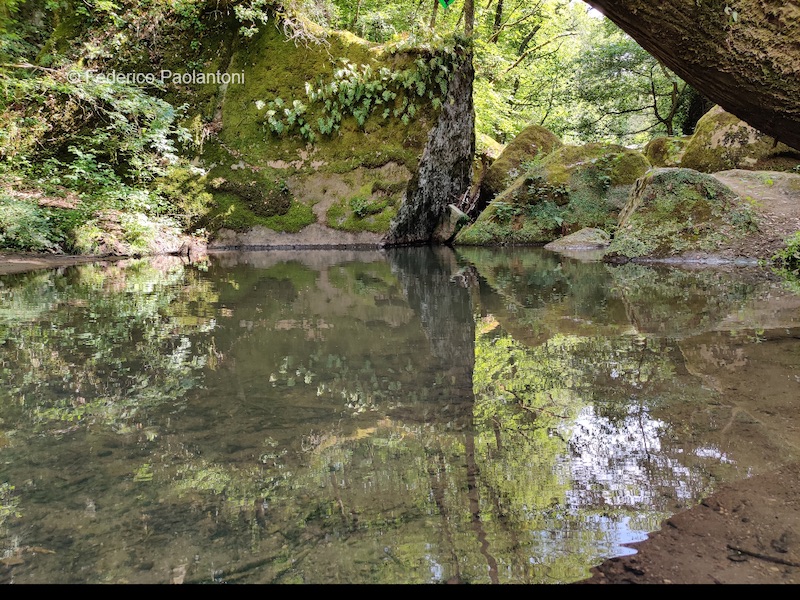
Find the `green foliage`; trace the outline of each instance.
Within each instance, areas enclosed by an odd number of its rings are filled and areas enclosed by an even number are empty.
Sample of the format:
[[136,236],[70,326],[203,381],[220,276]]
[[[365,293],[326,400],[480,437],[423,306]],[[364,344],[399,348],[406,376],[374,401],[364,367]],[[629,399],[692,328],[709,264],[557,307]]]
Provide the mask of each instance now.
[[141,88],[122,82],[108,81],[76,66],[72,65],[55,71],[28,73],[18,69],[0,80],[0,110],[7,127],[13,130],[30,129],[47,135],[47,145],[42,138],[20,140],[6,134],[0,142],[0,158],[27,158],[67,160],[70,153],[75,156],[72,172],[68,174],[74,182],[88,186],[117,186],[120,182],[131,183],[147,182],[164,173],[164,164],[177,162],[176,142],[188,141],[188,133],[176,125],[177,110],[168,103],[144,92]]
[[783,275],[787,275],[792,279],[796,280],[800,279],[800,232],[797,232],[785,241],[785,247],[776,253],[772,258],[773,262]]
[[746,233],[751,233],[759,231],[759,222],[756,214],[749,205],[745,205],[732,210],[729,216],[730,222],[736,230]]
[[270,14],[272,8],[276,3],[265,0],[250,0],[250,1],[235,5],[234,10],[236,16],[239,21],[243,23],[240,29],[240,33],[246,37],[253,37],[258,31],[259,26],[267,23],[270,19]]
[[[447,91],[449,77],[460,55],[456,44],[442,44],[429,54],[421,53],[410,67],[395,70],[385,66],[375,69],[369,64],[357,65],[344,58],[340,60],[342,66],[334,70],[332,78],[328,81],[319,76],[315,83],[306,82],[305,91],[308,102],[325,108],[313,123],[306,120],[307,105],[295,98],[290,104],[279,96],[268,102],[256,102],[259,108],[266,106],[266,122],[268,130],[275,135],[284,135],[297,131],[305,141],[314,143],[317,133],[329,136],[339,131],[343,118],[352,117],[360,128],[364,128],[368,119],[378,112],[383,120],[393,117],[407,125],[421,109],[421,102],[430,102],[434,108],[440,108]],[[390,55],[399,53],[403,48],[397,45],[389,50]]]
[[164,213],[168,216],[181,221],[184,230],[188,231],[208,212],[214,197],[206,190],[205,173],[200,170],[186,166],[173,166],[168,168],[164,176],[155,181],[154,191],[159,195],[165,208]]
[[54,250],[58,247],[55,241],[59,236],[45,211],[32,202],[24,199],[16,199],[0,191],[0,247],[16,250],[49,251]]
[[498,201],[494,203],[494,213],[497,221],[502,224],[506,224],[510,222],[512,218],[521,214],[522,212],[521,207],[502,201]]
[[0,483],[0,526],[1,528],[10,517],[15,517],[19,518],[21,514],[18,507],[20,502],[14,493],[15,487],[7,482]]
[[305,203],[291,200],[288,210],[283,214],[275,214],[268,216],[259,215],[242,203],[240,198],[229,192],[215,194],[214,205],[201,222],[206,229],[214,230],[225,228],[240,232],[248,230],[255,226],[260,225],[279,232],[296,233],[308,225],[315,222],[316,218],[311,207]]
[[9,62],[18,60],[35,52],[35,46],[32,42],[32,38],[38,37],[33,27],[17,18],[19,10],[24,3],[24,0],[4,0],[0,5],[0,62]]
[[[34,70],[14,69],[0,75],[0,178],[4,176],[16,187],[36,189],[61,197],[66,192],[77,194],[71,208],[43,208],[3,198],[5,216],[15,214],[22,224],[14,229],[6,223],[0,246],[22,250],[74,251],[89,247],[86,230],[78,232],[78,224],[91,222],[101,210],[129,211],[153,217],[170,217],[189,229],[205,211],[211,198],[196,181],[203,177],[178,156],[178,145],[188,141],[188,133],[176,123],[179,112],[173,106],[138,87],[123,82],[107,81],[73,64],[57,69]],[[141,246],[145,236],[136,234],[137,220],[133,219],[127,236]]]

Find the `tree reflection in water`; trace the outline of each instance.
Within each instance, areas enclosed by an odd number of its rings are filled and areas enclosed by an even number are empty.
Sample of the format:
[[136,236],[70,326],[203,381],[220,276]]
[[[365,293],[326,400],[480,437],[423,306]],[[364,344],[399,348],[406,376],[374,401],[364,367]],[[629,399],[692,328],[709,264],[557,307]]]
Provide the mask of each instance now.
[[[3,277],[0,291],[0,504],[1,580],[22,583],[168,582],[327,583],[564,583],[585,578],[589,568],[610,556],[631,552],[623,544],[643,537],[670,514],[697,501],[718,482],[766,467],[779,450],[786,461],[795,453],[764,427],[747,430],[768,439],[763,456],[739,453],[737,415],[752,413],[742,399],[731,397],[722,377],[738,375],[769,357],[757,340],[776,336],[796,351],[797,299],[760,274],[679,271],[575,261],[540,250],[458,250],[425,247],[372,251],[280,251],[213,255],[202,269],[175,259],[141,260]],[[772,369],[795,370],[797,361],[782,359]]]

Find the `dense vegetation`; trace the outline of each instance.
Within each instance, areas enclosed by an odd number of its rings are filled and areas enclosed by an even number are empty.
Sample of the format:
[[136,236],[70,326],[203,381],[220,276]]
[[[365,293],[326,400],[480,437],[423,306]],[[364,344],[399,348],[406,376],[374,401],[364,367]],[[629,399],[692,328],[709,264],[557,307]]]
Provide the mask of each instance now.
[[[0,10],[0,248],[57,252],[100,253],[144,253],[170,231],[204,235],[222,226],[242,229],[256,223],[281,231],[296,231],[316,219],[309,205],[294,200],[283,176],[259,165],[250,179],[213,171],[221,156],[249,150],[256,145],[310,147],[338,139],[342,156],[368,147],[345,136],[354,131],[383,131],[408,150],[386,150],[412,169],[425,131],[417,131],[415,141],[407,131],[428,128],[423,116],[438,110],[450,71],[448,60],[465,29],[465,14],[474,11],[474,24],[468,27],[476,71],[474,95],[479,150],[508,142],[531,122],[547,127],[566,142],[644,143],[656,135],[691,131],[703,99],[608,21],[589,11],[584,3],[566,0],[459,2],[444,10],[437,1],[384,3],[373,0],[308,0],[280,3],[269,0],[149,0],[142,2],[99,0],[6,0]],[[154,72],[158,70],[224,72],[249,65],[231,65],[234,48],[253,47],[258,35],[276,29],[297,47],[322,48],[342,65],[331,78],[306,81],[306,74],[296,69],[296,87],[306,91],[289,96],[267,95],[255,102],[264,122],[257,132],[244,120],[235,135],[241,143],[232,152],[227,145],[234,134],[220,136],[218,119],[220,87],[107,77],[108,73]],[[397,190],[355,195],[338,203],[327,215],[328,226],[376,231],[384,228],[396,210]],[[344,48],[329,41],[328,30],[345,30],[387,50],[380,66],[336,54]],[[341,172],[367,163],[365,157],[343,156],[330,168]],[[359,181],[370,189],[396,187],[397,182]],[[416,63],[394,58],[399,51],[417,56]],[[247,87],[270,86],[249,80]],[[224,37],[233,26],[234,40]]]

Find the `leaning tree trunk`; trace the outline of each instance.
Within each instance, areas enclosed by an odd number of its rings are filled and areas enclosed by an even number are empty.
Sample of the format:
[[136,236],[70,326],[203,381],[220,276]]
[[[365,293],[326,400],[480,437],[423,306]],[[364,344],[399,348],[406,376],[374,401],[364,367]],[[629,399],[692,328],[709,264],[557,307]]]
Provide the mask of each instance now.
[[471,51],[466,51],[450,79],[447,95],[436,125],[429,134],[427,143],[416,172],[407,186],[404,201],[384,241],[388,245],[407,245],[434,242],[434,233],[438,225],[445,219],[449,204],[457,204],[470,186],[475,145],[474,114],[472,91],[474,75]]
[[598,9],[632,37],[645,49],[683,79],[712,100],[753,127],[794,148],[800,149],[800,4],[795,1],[775,0],[671,0],[663,2],[648,0],[585,0]]

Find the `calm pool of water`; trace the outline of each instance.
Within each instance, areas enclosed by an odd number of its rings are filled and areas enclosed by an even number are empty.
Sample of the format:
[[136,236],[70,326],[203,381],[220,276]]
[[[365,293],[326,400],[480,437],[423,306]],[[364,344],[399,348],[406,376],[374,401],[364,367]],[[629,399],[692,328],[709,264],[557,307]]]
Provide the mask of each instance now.
[[634,552],[624,544],[641,540],[665,518],[697,502],[719,485],[799,458],[800,298],[763,272],[688,270],[582,262],[537,249],[502,250],[413,248],[382,251],[281,251],[213,254],[204,264],[187,265],[175,258],[133,260],[0,277],[0,583],[570,583],[587,577],[590,568],[607,558]]

